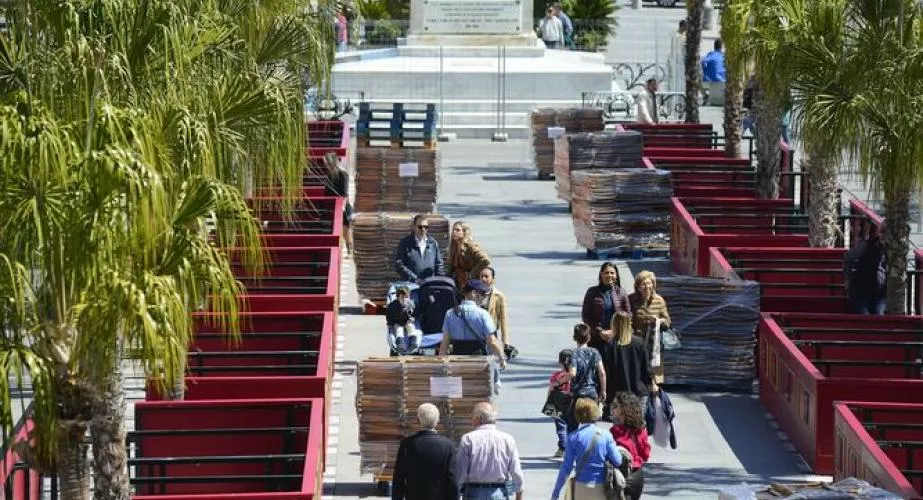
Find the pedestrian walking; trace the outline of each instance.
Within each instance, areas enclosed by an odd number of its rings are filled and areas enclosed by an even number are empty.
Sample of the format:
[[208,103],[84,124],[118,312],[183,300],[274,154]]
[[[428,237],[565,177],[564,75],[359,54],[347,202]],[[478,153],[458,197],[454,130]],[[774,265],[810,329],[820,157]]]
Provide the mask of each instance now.
[[487,310],[498,329],[498,334],[505,351],[509,349],[512,345],[510,341],[510,335],[508,323],[507,304],[505,295],[496,287],[495,280],[496,273],[493,267],[487,265],[480,273],[480,281],[490,289],[485,296],[482,305]]
[[726,79],[725,56],[723,52],[723,43],[721,39],[716,39],[714,43],[714,49],[703,58],[701,63],[703,74],[702,80],[706,85],[703,86],[704,102],[708,104],[708,97],[710,93],[710,89],[721,84],[722,89]]
[[656,79],[652,78],[647,80],[645,86],[638,94],[635,99],[636,109],[636,122],[643,124],[653,124],[658,122],[658,117],[656,103],[656,96],[659,86]]
[[667,70],[668,74],[668,91],[685,93],[685,52],[686,41],[687,21],[684,19],[679,21],[678,29],[672,38]]
[[[588,325],[581,323],[574,326],[573,339],[577,345],[577,349],[573,349],[571,364],[568,369],[571,386],[571,392],[574,398],[584,398],[596,401],[606,401],[606,371],[601,357],[597,349],[587,346],[590,339],[590,329]],[[574,408],[572,404],[566,419],[568,433],[572,432],[577,429],[579,423],[574,412]]]
[[563,24],[559,18],[555,14],[555,9],[549,6],[546,11],[546,16],[540,20],[538,28],[539,36],[543,41],[546,47],[550,49],[555,49],[561,47],[564,42],[564,29]]
[[[636,334],[642,338],[649,355],[653,355],[655,351],[659,353],[659,362],[652,369],[653,378],[657,384],[662,383],[664,376],[662,338],[655,347],[655,338],[664,330],[671,326],[671,321],[665,299],[656,292],[656,276],[652,272],[644,270],[638,273],[635,278],[635,292],[628,297],[633,312],[632,326]],[[660,331],[656,331],[658,319],[660,323]],[[634,393],[640,397],[642,394]]]
[[563,46],[567,48],[574,48],[574,38],[575,32],[573,23],[567,14],[563,10],[562,3],[558,2],[554,4],[555,16],[561,21],[564,35]]
[[518,450],[514,439],[511,435],[496,428],[497,412],[489,402],[481,402],[474,406],[472,421],[475,429],[461,437],[456,458],[456,475],[464,500],[509,500],[514,493],[516,500],[523,500],[523,475]]
[[344,10],[340,10],[335,21],[335,29],[337,52],[344,52],[347,50],[348,42],[348,21]]
[[325,195],[344,198],[343,225],[343,238],[347,251],[347,256],[351,256],[353,248],[351,223],[353,218],[353,207],[350,201],[348,189],[349,183],[349,174],[334,153],[328,153],[324,159],[324,169],[326,178],[323,180],[324,185]]
[[[560,370],[553,373],[549,381],[548,394],[546,398],[546,404],[551,403],[555,412],[553,416],[557,438],[557,450],[553,457],[562,457],[565,449],[567,430],[566,415],[572,403],[570,368],[572,366],[573,350],[569,349],[560,350],[558,359]],[[566,408],[561,408],[562,404],[566,402]]]
[[650,459],[651,447],[642,408],[646,408],[635,395],[629,392],[618,392],[615,397],[612,406],[612,413],[619,421],[609,429],[616,444],[628,451],[631,457],[629,473],[626,477],[626,486],[624,492],[627,499],[634,500],[640,500],[644,485],[643,465]]
[[618,273],[614,264],[607,261],[600,266],[597,285],[588,288],[583,299],[581,316],[583,322],[591,328],[591,336],[590,345],[599,351],[600,355],[604,354],[605,346],[612,337],[611,324],[612,316],[618,311],[631,312],[630,304],[626,292],[621,288]]
[[884,222],[877,228],[872,226],[858,243],[845,254],[843,267],[844,275],[844,284],[851,312],[856,314],[875,315],[884,315],[886,306],[886,290],[887,278],[885,257],[880,235],[884,228]]
[[489,257],[474,240],[470,227],[465,221],[456,221],[452,226],[448,256],[447,269],[448,275],[454,279],[457,287],[461,289],[469,280],[478,279],[480,272],[491,264]]
[[642,338],[633,334],[631,315],[621,311],[614,315],[612,323],[612,329],[617,338],[608,346],[604,360],[607,377],[606,386],[609,397],[606,401],[607,408],[611,407],[615,395],[621,392],[630,392],[645,402],[652,391],[656,392],[657,386],[652,377],[649,365],[650,361],[650,356]]
[[428,234],[429,228],[429,223],[424,213],[414,216],[412,234],[403,238],[399,243],[395,258],[395,269],[403,280],[421,284],[426,278],[445,275],[444,262],[437,241]]
[[450,439],[439,435],[436,431],[440,416],[438,408],[431,403],[424,403],[418,407],[417,417],[422,430],[401,440],[397,454],[394,468],[392,490],[392,500],[458,500],[458,486],[455,474],[456,447]]
[[[580,427],[568,436],[563,461],[559,469],[554,489],[551,496],[552,500],[557,500],[566,483],[572,500],[607,500],[605,485],[607,478],[606,461],[618,468],[622,463],[622,455],[617,451],[615,442],[611,434],[606,432],[594,425],[599,416],[599,407],[595,399],[581,398],[575,402],[575,414]],[[576,476],[568,482],[572,469]]]

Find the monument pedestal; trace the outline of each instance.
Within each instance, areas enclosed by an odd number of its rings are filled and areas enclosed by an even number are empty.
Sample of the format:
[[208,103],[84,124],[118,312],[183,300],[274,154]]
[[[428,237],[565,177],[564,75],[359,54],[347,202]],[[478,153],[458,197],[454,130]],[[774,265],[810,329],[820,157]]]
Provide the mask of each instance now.
[[385,103],[395,102],[436,104],[441,132],[454,133],[459,137],[495,137],[499,120],[506,124],[503,131],[511,137],[529,137],[529,111],[538,107],[569,107],[582,105],[582,92],[610,91],[612,87],[613,71],[600,54],[561,50],[547,50],[532,30],[532,0],[411,0],[410,36],[395,50],[338,62],[333,68],[333,92],[350,96],[362,91],[365,101]]

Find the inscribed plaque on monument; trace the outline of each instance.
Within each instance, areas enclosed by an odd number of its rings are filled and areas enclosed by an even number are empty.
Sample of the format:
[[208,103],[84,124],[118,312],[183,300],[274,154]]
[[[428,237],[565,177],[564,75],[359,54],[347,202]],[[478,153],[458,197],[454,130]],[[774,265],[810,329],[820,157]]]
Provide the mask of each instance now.
[[515,34],[519,32],[521,25],[521,4],[519,0],[423,0],[423,32],[429,34]]

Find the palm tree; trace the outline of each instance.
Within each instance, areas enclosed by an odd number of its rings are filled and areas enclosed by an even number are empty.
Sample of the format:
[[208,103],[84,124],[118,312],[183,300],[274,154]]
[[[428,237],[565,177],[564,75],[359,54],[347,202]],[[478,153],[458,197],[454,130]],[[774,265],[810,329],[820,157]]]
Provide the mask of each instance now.
[[721,11],[720,24],[721,22],[720,34],[726,49],[726,81],[724,99],[724,128],[726,155],[732,158],[740,157],[742,134],[741,124],[742,103],[744,84],[747,78],[746,72],[748,60],[745,48],[751,5],[751,0],[728,0]]
[[[292,3],[225,0],[214,4],[143,1],[79,3],[60,10],[59,5],[7,2],[3,6],[10,36],[0,40],[0,155],[0,235],[0,254],[8,272],[0,273],[0,318],[5,326],[0,363],[4,376],[28,373],[35,387],[36,464],[59,473],[64,498],[87,497],[85,432],[90,428],[94,446],[96,494],[99,498],[129,498],[124,445],[124,411],[118,361],[123,350],[139,359],[146,373],[159,376],[167,386],[180,385],[190,331],[187,311],[207,303],[211,309],[226,312],[229,331],[235,331],[238,288],[225,257],[210,243],[203,226],[206,215],[216,221],[218,245],[247,245],[246,263],[258,269],[260,261],[258,231],[238,191],[279,182],[292,197],[299,189],[303,163],[303,90],[306,80],[321,81],[328,75],[333,47],[323,18]],[[5,432],[9,432],[9,404],[2,409]],[[1,397],[9,399],[9,386],[0,384]]]
[[747,48],[755,68],[756,83],[753,95],[753,112],[755,117],[757,162],[756,193],[759,198],[778,198],[780,189],[780,170],[781,150],[779,145],[782,129],[782,116],[788,104],[790,83],[787,69],[785,48],[790,47],[789,33],[785,24],[785,13],[781,11],[780,0],[769,0],[752,3],[750,22],[751,26],[747,42]]
[[802,182],[807,182],[809,240],[812,247],[834,247],[839,236],[838,217],[837,172],[842,153],[854,139],[861,124],[849,108],[854,106],[854,94],[849,84],[862,72],[865,65],[850,55],[852,47],[847,42],[847,19],[845,15],[849,0],[784,0],[781,5],[786,13],[792,35],[787,51],[786,65],[791,76],[794,115],[804,146],[804,158],[801,164],[805,175]]
[[688,0],[686,4],[687,12],[687,25],[685,59],[686,99],[686,106],[685,123],[699,123],[699,102],[702,92],[702,75],[700,51],[700,46],[704,20],[704,8],[705,0]]

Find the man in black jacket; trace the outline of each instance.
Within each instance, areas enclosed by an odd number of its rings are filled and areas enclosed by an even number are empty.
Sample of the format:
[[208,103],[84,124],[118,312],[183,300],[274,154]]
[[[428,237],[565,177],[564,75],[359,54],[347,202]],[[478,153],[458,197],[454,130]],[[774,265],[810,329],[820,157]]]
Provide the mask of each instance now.
[[449,439],[436,433],[435,429],[439,420],[439,409],[430,403],[423,403],[418,409],[417,414],[422,430],[402,440],[398,451],[393,475],[392,500],[458,500],[458,487],[454,473],[456,449],[454,443]]
[[401,239],[395,257],[395,269],[404,281],[420,283],[425,279],[434,276],[441,276],[445,274],[444,263],[438,244],[428,233],[429,225],[425,215],[419,214],[413,218],[413,233]]

